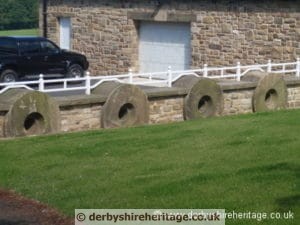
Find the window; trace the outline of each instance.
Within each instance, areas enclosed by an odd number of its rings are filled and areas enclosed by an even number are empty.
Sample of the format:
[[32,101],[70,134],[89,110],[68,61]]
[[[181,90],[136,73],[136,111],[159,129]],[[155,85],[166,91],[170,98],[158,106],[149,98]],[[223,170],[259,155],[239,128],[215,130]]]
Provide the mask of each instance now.
[[42,41],[41,44],[41,51],[44,53],[57,53],[59,52],[59,48],[52,43],[48,41]]
[[65,49],[69,50],[71,47],[71,35],[72,31],[71,22],[71,18],[65,17],[61,17],[63,18],[59,18],[60,30],[60,47],[61,49]]
[[21,42],[20,43],[20,51],[22,55],[27,54],[39,54],[40,52],[40,42],[38,41],[23,41]]
[[17,53],[17,46],[15,41],[14,40],[4,39],[0,39],[0,54],[3,55],[16,55]]

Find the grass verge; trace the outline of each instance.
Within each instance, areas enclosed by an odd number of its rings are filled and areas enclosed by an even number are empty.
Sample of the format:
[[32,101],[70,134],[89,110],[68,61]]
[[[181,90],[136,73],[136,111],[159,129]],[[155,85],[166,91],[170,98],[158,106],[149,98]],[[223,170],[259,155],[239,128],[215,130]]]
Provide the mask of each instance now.
[[233,211],[242,212],[283,212],[294,211],[296,219],[292,220],[266,220],[259,223],[257,220],[227,220],[225,224],[299,224],[300,202],[300,110],[273,112],[184,122],[171,124],[123,129],[96,131],[40,137],[23,138],[12,140],[4,140],[0,142],[0,186],[14,190],[27,196],[49,204],[72,216],[75,208],[201,208],[225,208],[227,212]]
[[23,29],[21,30],[10,30],[0,31],[0,36],[39,36],[39,30],[37,29]]

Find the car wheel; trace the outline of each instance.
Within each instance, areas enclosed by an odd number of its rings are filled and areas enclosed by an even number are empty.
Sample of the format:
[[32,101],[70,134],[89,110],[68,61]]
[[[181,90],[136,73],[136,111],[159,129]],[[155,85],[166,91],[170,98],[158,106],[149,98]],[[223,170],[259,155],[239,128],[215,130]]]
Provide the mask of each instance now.
[[14,70],[7,70],[3,71],[0,77],[0,81],[4,83],[16,82],[17,80],[18,75],[17,74]]
[[84,72],[83,68],[79,65],[78,64],[74,64],[70,66],[67,73],[67,78],[77,78],[82,77],[84,76]]

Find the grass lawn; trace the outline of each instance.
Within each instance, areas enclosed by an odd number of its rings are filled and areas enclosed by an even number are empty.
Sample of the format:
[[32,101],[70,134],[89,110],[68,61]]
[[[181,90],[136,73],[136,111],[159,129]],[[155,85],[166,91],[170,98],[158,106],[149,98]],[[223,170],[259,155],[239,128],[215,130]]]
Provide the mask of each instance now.
[[41,201],[57,208],[66,214],[73,216],[75,208],[185,208],[206,209],[217,208],[240,212],[287,212],[291,209],[295,214],[295,220],[265,220],[261,222],[254,220],[227,220],[225,224],[279,224],[300,224],[300,110],[271,113],[253,114],[184,122],[164,125],[97,131],[0,141],[0,188],[13,189],[27,196]]
[[37,29],[24,29],[22,30],[10,30],[0,31],[0,36],[39,36],[39,30]]

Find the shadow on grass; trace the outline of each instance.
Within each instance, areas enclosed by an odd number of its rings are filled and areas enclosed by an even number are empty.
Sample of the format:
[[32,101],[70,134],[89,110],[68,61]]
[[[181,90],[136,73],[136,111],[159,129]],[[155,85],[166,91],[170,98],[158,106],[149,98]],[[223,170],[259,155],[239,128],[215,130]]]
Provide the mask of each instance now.
[[278,211],[283,211],[285,212],[292,209],[292,208],[299,207],[300,207],[300,194],[296,195],[280,198],[276,200],[276,204],[279,206]]
[[[281,171],[288,171],[291,173],[295,174],[295,182],[297,186],[300,182],[300,166],[293,164],[283,162],[285,163],[281,163],[273,164],[263,167],[260,167],[248,169],[243,171],[244,172],[249,172],[254,170],[262,172]],[[285,212],[294,208],[299,207],[300,207],[300,194],[296,194],[290,196],[279,198],[275,200],[275,204],[278,206],[277,210],[281,212]]]
[[300,177],[300,166],[297,165],[292,163],[280,162],[281,163],[277,163],[259,167],[254,167],[242,169],[238,171],[238,173],[239,175],[252,173],[257,172],[266,172],[283,171],[287,171],[295,173],[298,180]]

